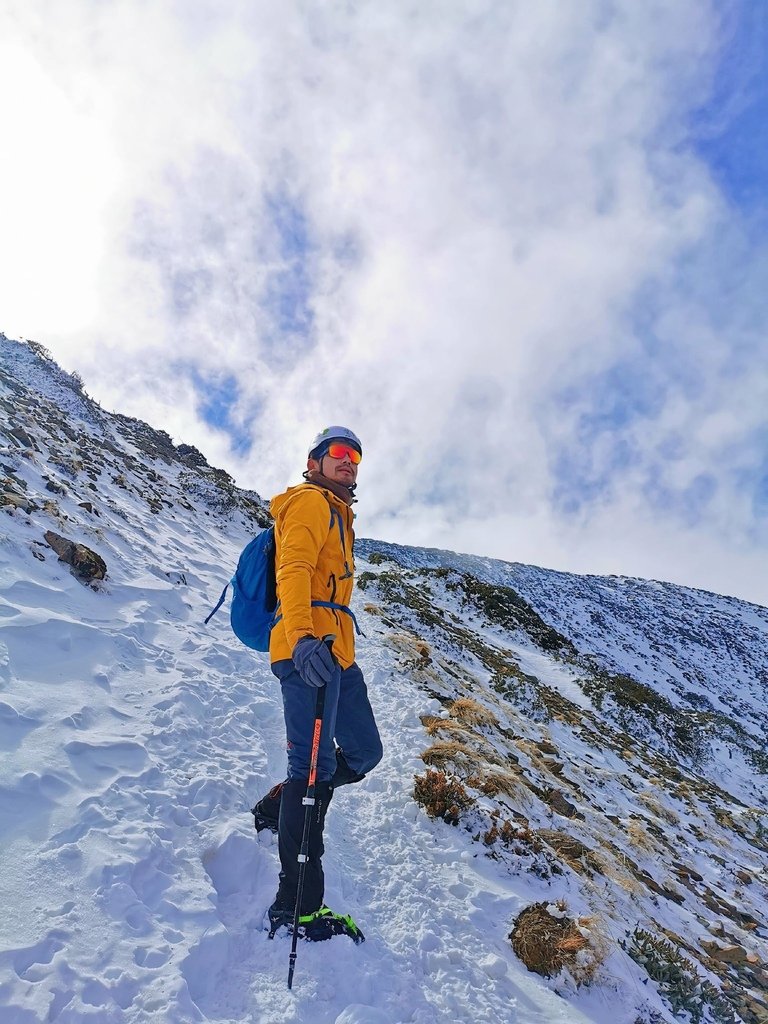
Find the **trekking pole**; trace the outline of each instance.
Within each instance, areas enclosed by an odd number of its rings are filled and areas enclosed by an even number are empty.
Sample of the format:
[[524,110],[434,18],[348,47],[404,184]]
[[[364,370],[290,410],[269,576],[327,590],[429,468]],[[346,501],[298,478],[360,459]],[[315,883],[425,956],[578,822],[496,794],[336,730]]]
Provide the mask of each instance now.
[[[326,686],[318,687],[317,693],[308,785],[306,794],[302,801],[305,807],[305,815],[301,848],[298,856],[299,868],[296,902],[294,913],[292,943],[289,960],[288,989],[291,991],[297,955],[298,928],[306,867],[309,856],[309,844],[311,829],[311,819],[315,802],[315,786],[324,708]],[[332,648],[336,635],[330,634],[322,638],[333,658]]]

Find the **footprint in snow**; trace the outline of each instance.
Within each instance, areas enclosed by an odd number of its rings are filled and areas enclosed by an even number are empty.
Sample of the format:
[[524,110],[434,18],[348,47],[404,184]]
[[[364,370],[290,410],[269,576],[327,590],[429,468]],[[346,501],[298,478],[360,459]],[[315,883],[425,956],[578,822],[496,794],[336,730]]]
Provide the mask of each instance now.
[[73,768],[84,782],[93,783],[121,774],[136,775],[142,771],[147,762],[147,754],[145,748],[137,743],[129,741],[121,741],[98,743],[91,743],[83,741],[72,741],[63,747],[70,760]]
[[0,702],[0,748],[8,752],[16,751],[26,735],[41,724],[40,719],[29,717],[21,713],[9,704]]

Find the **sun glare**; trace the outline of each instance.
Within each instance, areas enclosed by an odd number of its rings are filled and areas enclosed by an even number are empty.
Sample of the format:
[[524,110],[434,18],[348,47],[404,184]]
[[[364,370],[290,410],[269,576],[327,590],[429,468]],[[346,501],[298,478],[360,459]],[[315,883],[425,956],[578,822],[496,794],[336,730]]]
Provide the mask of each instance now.
[[0,44],[0,93],[6,101],[0,106],[0,146],[4,154],[0,166],[0,229],[4,241],[0,251],[0,299],[3,320],[0,330],[32,337],[49,330],[57,333],[76,330],[93,319],[98,301],[98,279],[105,246],[105,221],[109,199],[115,193],[118,177],[117,162],[102,123],[78,111],[41,65],[19,47]]

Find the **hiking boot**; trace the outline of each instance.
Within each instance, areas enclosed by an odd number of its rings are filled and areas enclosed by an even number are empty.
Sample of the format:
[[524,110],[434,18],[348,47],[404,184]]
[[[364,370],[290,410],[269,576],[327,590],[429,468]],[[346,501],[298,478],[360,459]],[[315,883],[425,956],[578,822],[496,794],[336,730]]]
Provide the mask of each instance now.
[[309,941],[323,941],[338,935],[348,935],[357,945],[365,941],[363,933],[349,915],[336,914],[323,904],[315,913],[299,917],[299,936]]
[[[357,944],[364,942],[364,935],[350,916],[335,913],[323,905],[317,911],[299,918],[299,938],[309,941],[323,941],[339,935],[347,935]],[[293,935],[293,923],[294,911],[280,906],[275,903],[269,909],[267,913],[270,928],[268,937],[272,939],[279,928],[285,927],[289,935]]]
[[286,907],[281,907],[275,902],[269,908],[265,917],[264,926],[269,928],[269,938],[272,939],[279,928],[285,927],[291,935],[294,915],[294,910]]
[[257,833],[267,828],[274,833],[278,833],[278,826],[281,796],[284,782],[279,782],[250,810],[254,817],[254,823]]

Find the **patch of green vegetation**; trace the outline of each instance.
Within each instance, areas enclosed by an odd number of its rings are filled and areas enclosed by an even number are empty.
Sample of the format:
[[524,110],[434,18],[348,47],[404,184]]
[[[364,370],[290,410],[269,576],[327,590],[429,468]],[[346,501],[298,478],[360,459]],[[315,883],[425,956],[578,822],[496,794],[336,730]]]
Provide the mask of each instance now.
[[546,651],[575,657],[578,652],[570,641],[545,622],[537,612],[512,588],[486,583],[469,574],[456,572],[443,568],[424,570],[440,578],[452,577],[447,589],[461,592],[466,602],[482,613],[490,622],[512,631],[523,630],[539,648]]
[[675,706],[662,694],[645,684],[624,673],[612,673],[604,669],[591,666],[589,676],[580,681],[584,691],[601,711],[607,698],[615,706],[619,722],[631,733],[634,718],[639,717],[649,723],[656,734],[666,738],[671,745],[697,764],[706,756],[708,740],[714,730],[711,714]]
[[759,774],[768,775],[768,752],[762,750],[747,747],[744,751],[746,757],[750,762],[755,771]]
[[693,963],[683,956],[680,949],[667,940],[638,927],[620,943],[630,957],[641,966],[658,986],[660,993],[670,1007],[677,1020],[681,1014],[687,1014],[691,1024],[701,1024],[710,1020],[717,1024],[738,1024],[739,1019],[727,999],[707,980],[701,979]]
[[[460,624],[436,604],[430,586],[415,572],[395,569],[376,574],[369,572],[362,573],[358,581],[363,590],[372,589],[398,618],[401,628],[409,629],[409,617],[415,617],[419,624],[431,630],[439,649],[439,638],[459,652],[474,655],[490,674],[493,688],[528,716],[544,722],[554,715],[578,724],[583,712],[554,689],[544,685],[536,676],[525,673],[510,654],[487,643],[471,629]],[[460,579],[462,575],[446,569],[446,575]],[[438,570],[428,570],[431,577],[438,576]],[[543,630],[550,629],[542,623]],[[495,588],[505,592],[507,588]],[[403,614],[396,615],[399,608]]]

